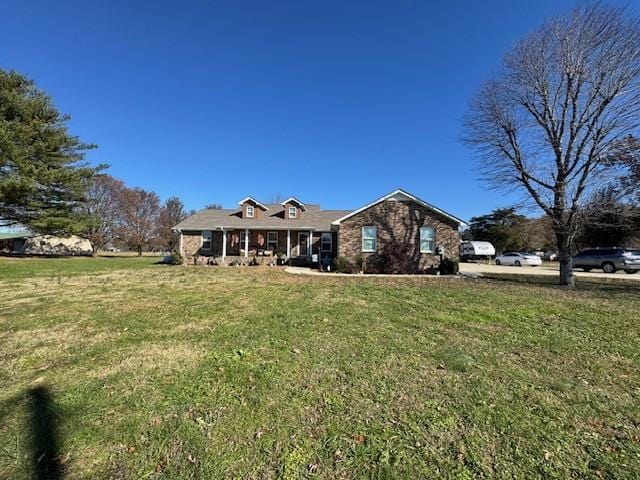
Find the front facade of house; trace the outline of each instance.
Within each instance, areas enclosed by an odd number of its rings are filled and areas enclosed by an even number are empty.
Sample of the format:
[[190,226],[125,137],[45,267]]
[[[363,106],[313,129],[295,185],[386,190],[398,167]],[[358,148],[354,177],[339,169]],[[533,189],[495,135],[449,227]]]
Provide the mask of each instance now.
[[237,209],[207,209],[197,212],[173,228],[180,234],[180,253],[187,264],[244,262],[250,259],[259,263],[272,262],[278,257],[292,264],[329,264],[337,255],[353,262],[357,257],[368,258],[376,255],[391,245],[408,245],[407,252],[418,269],[437,266],[442,254],[451,258],[458,258],[459,228],[465,222],[402,190],[396,190],[356,210],[322,210],[319,205],[308,205],[293,197],[279,204],[264,204],[251,197],[241,200]]

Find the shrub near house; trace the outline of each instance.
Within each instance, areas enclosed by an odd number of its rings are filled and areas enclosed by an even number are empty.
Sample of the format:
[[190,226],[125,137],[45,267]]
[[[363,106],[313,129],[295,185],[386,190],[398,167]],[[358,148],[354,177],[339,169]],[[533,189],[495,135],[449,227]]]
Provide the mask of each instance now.
[[293,264],[314,264],[329,265],[339,257],[336,265],[339,270],[393,273],[416,273],[438,268],[442,257],[436,253],[438,247],[444,250],[444,256],[458,259],[459,229],[463,221],[403,190],[396,190],[356,210],[322,210],[319,205],[307,205],[293,197],[279,204],[264,204],[249,196],[242,200],[238,209],[206,209],[196,213],[173,228],[180,234],[180,253],[185,259],[185,263],[211,263],[212,258],[218,264],[259,262],[279,254]]

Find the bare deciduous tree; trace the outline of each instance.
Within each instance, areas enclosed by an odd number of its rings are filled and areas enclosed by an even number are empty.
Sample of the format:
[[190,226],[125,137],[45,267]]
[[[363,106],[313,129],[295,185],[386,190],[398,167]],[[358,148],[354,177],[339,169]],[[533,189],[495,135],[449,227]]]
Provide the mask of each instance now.
[[267,202],[267,203],[274,204],[279,204],[283,202],[286,198],[281,194],[279,193],[273,193],[269,198]]
[[121,223],[119,231],[122,239],[130,248],[135,248],[141,257],[143,248],[151,243],[157,237],[158,231],[158,219],[160,211],[160,202],[156,193],[138,188],[126,189],[122,192],[120,205],[121,215]]
[[484,163],[484,175],[493,187],[520,190],[541,209],[551,220],[559,253],[561,285],[574,285],[571,246],[579,224],[580,205],[604,177],[600,174],[605,168],[607,154],[621,138],[637,132],[640,122],[640,22],[624,9],[596,3],[582,4],[566,15],[551,20],[517,44],[504,58],[500,72],[485,84],[473,101],[465,121],[464,139],[477,153]]
[[81,207],[81,211],[87,218],[87,230],[86,235],[94,247],[94,252],[101,250],[116,239],[120,215],[120,205],[121,195],[125,187],[122,181],[106,174],[99,174],[89,180],[86,196],[86,200]]
[[164,204],[161,209],[159,216],[159,226],[158,239],[161,247],[170,251],[176,250],[178,240],[178,236],[172,230],[172,228],[186,218],[187,214],[184,208],[184,205],[178,197],[170,197]]

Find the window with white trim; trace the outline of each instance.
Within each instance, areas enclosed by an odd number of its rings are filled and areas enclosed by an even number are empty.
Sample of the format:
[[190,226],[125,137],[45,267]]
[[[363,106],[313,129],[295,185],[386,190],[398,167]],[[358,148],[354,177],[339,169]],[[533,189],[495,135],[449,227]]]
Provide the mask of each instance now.
[[240,248],[243,249],[245,248],[246,242],[246,231],[244,230],[243,229],[240,233]]
[[212,240],[212,232],[210,231],[202,231],[202,249],[205,250],[211,250]]
[[329,232],[324,232],[322,233],[321,234],[321,252],[331,252],[332,250],[332,234]]
[[267,232],[267,249],[270,250],[275,250],[277,249],[278,239],[278,232]]
[[420,227],[420,253],[433,253],[435,250],[435,231],[433,227]]
[[362,226],[362,252],[375,252],[377,249],[377,227],[373,226]]
[[289,206],[288,212],[289,218],[294,219],[297,217],[297,208],[294,206]]
[[246,213],[248,218],[253,218],[254,216],[254,206],[248,205],[247,205],[246,209]]

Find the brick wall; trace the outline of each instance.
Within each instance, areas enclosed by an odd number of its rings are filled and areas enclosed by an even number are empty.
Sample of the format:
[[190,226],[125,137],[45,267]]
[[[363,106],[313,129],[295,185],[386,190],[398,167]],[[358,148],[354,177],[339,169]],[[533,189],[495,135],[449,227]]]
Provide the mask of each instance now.
[[411,257],[415,257],[416,267],[420,269],[439,265],[439,256],[434,254],[420,254],[419,249],[419,233],[420,227],[427,226],[435,227],[435,246],[443,246],[445,250],[445,257],[458,259],[459,238],[458,224],[412,201],[388,200],[376,205],[340,223],[338,238],[338,255],[353,261],[359,256],[370,257],[375,254],[362,252],[362,226],[377,226],[377,249],[379,253],[386,243],[395,241],[412,245]]
[[197,231],[198,232],[182,232],[182,241],[181,254],[183,258],[190,257],[198,253],[200,249],[201,245],[201,232]]

